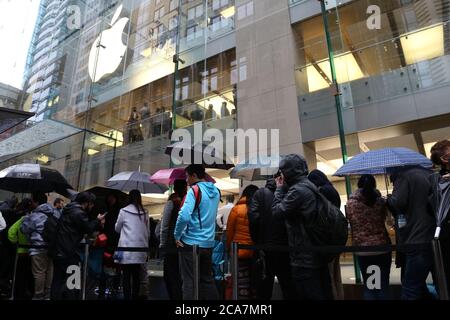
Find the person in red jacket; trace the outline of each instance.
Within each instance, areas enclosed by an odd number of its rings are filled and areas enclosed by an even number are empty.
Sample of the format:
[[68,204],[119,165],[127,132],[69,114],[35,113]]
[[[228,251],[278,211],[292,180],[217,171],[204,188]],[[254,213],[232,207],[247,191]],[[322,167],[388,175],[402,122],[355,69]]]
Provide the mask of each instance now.
[[[252,245],[254,244],[251,238],[249,226],[248,213],[251,201],[255,193],[259,188],[253,185],[249,185],[244,190],[240,199],[237,204],[232,210],[228,218],[227,225],[227,247],[231,250],[231,243],[234,242],[245,245]],[[256,286],[250,282],[251,278],[251,269],[253,262],[254,252],[251,250],[239,250],[238,254],[239,266],[239,277],[238,281],[239,293],[239,299],[250,299],[255,297],[255,290]]]

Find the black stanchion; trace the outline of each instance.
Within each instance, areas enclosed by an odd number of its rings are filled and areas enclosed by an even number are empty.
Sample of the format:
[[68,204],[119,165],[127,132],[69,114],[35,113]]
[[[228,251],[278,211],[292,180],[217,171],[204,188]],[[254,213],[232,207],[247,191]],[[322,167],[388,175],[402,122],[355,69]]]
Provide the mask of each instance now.
[[239,266],[238,261],[238,251],[239,245],[237,242],[233,242],[232,245],[232,285],[233,283],[232,298],[234,300],[238,300],[238,274],[239,274],[238,270]]
[[194,300],[199,300],[199,270],[199,249],[198,245],[194,245],[193,247],[192,245],[193,263],[193,282]]
[[86,242],[84,246],[84,254],[83,269],[83,273],[82,292],[82,299],[83,301],[86,300],[86,293],[87,279],[88,269],[89,249],[89,243],[86,239]]
[[17,268],[19,255],[18,252],[19,245],[17,245],[15,249],[15,256],[14,265],[12,282],[11,291],[11,295],[10,300],[14,300],[15,296],[14,297],[15,291],[16,282]]

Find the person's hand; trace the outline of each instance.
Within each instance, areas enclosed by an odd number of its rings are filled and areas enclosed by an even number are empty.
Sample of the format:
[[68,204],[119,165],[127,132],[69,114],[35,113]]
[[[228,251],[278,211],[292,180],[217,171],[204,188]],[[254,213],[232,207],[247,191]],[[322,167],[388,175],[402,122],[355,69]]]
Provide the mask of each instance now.
[[275,178],[276,183],[277,187],[282,187],[284,184],[284,179],[283,175],[280,176]]
[[448,175],[444,175],[443,178],[445,180],[450,180],[450,174],[446,174]]
[[177,248],[183,248],[184,246],[182,242],[178,240],[176,240],[176,244]]
[[103,227],[105,223],[105,219],[106,213],[104,214],[99,214],[97,217],[97,219],[101,224]]

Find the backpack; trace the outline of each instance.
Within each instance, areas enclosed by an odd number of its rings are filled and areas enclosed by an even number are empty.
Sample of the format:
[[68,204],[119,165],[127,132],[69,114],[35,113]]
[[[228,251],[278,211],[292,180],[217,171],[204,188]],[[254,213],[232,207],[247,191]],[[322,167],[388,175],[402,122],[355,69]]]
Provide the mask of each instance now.
[[56,243],[57,233],[59,229],[59,219],[57,218],[53,215],[49,215],[44,225],[44,230],[43,228],[42,236],[43,240],[47,243],[48,247],[48,255],[53,258],[56,252]]
[[[309,224],[305,228],[313,246],[345,246],[348,238],[348,221],[340,209],[335,206],[322,194],[315,188],[306,184],[303,184],[316,195],[316,211],[317,213],[315,219]],[[335,258],[340,255],[341,252],[332,252],[330,253],[319,253],[320,257],[329,263]]]

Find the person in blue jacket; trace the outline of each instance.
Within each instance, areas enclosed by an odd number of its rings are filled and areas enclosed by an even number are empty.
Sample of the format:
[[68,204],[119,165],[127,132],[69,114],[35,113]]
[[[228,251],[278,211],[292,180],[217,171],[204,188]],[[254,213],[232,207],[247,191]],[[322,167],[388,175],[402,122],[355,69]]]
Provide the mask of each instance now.
[[183,300],[194,300],[193,282],[194,280],[192,246],[199,245],[199,265],[200,271],[199,282],[199,299],[218,300],[218,293],[212,275],[212,252],[215,242],[215,231],[217,211],[220,199],[220,193],[213,183],[205,181],[205,168],[201,165],[189,165],[185,170],[187,175],[187,181],[191,188],[187,194],[180,210],[175,228],[174,235],[176,242],[178,248],[182,248],[179,253],[180,269],[183,282]]

